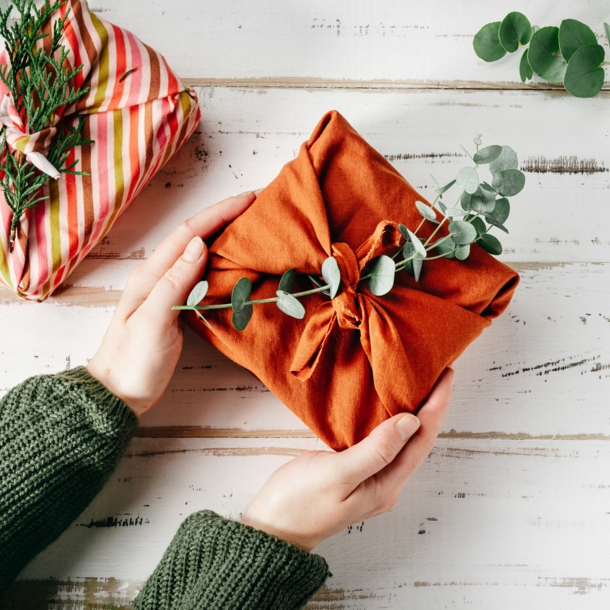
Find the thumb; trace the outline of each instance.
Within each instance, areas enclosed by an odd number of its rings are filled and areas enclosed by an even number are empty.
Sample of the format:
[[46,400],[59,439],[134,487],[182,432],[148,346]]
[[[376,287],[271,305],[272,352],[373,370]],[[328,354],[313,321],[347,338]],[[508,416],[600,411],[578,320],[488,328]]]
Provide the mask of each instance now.
[[374,429],[369,436],[359,443],[337,455],[337,471],[341,481],[352,489],[356,487],[363,481],[375,474],[391,463],[418,429],[420,425],[419,418],[409,413],[397,415],[385,421]]
[[176,310],[172,310],[172,306],[184,303],[190,291],[196,282],[200,279],[207,260],[207,249],[202,239],[197,236],[192,238],[186,247],[182,255],[164,275],[158,281],[141,307],[146,317],[150,320],[151,324],[160,327],[169,326],[175,321],[180,312]]

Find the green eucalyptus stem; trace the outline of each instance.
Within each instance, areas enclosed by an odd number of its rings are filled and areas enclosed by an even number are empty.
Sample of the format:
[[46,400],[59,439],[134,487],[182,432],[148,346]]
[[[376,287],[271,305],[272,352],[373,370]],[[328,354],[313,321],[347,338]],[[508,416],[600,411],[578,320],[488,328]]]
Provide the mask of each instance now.
[[[197,305],[190,306],[186,305],[180,306],[173,306],[171,310],[193,310],[197,311],[202,310],[214,310],[227,309],[232,307],[231,302],[226,304],[221,304],[201,306]],[[330,285],[325,285],[317,288],[292,294],[292,296],[296,298],[306,296],[324,291],[329,289]],[[242,304],[245,306],[270,303],[274,303],[279,301],[279,297],[274,297],[270,298],[257,300],[246,301]]]
[[[449,217],[445,214],[444,217],[441,221],[436,228],[424,243],[425,246],[429,244],[430,242],[438,232],[442,226]],[[461,190],[461,191],[455,203],[452,207],[455,209],[460,201],[465,191],[465,188]],[[479,166],[476,162],[473,169],[476,170]]]
[[[394,286],[397,272],[404,270],[419,281],[424,263],[443,258],[455,258],[457,262],[466,260],[470,254],[470,244],[476,243],[491,255],[502,254],[502,244],[495,236],[488,233],[494,226],[508,233],[504,224],[510,213],[509,198],[517,194],[524,188],[525,176],[518,168],[517,154],[509,147],[496,145],[479,148],[481,142],[479,134],[473,140],[477,151],[473,156],[465,149],[474,164],[459,171],[455,179],[442,187],[437,184],[437,195],[431,204],[416,200],[415,207],[422,217],[414,232],[401,223],[396,224],[404,241],[393,255],[379,254],[366,263],[366,273],[359,278],[358,283],[368,280],[368,290],[377,297],[387,295]],[[253,317],[253,305],[273,303],[285,314],[301,320],[306,316],[305,306],[297,299],[313,294],[323,292],[332,300],[339,294],[342,282],[341,272],[337,258],[330,256],[321,264],[320,277],[309,276],[316,288],[294,293],[297,271],[293,268],[285,271],[280,280],[276,297],[249,301],[253,285],[247,277],[240,278],[231,290],[231,302],[217,305],[200,305],[209,289],[208,281],[202,280],[192,290],[185,305],[172,307],[176,310],[193,310],[209,326],[199,310],[232,309],[232,324],[236,330],[243,331]],[[450,213],[444,204],[436,208],[443,195],[456,184],[463,186]],[[488,163],[492,176],[492,185],[480,181],[477,168]],[[427,221],[438,224],[425,241],[417,235]],[[441,227],[449,220],[447,235],[437,237]],[[428,256],[429,251],[437,249],[435,256]],[[402,252],[403,259],[395,262]],[[443,216],[439,222],[438,211]],[[462,210],[456,209],[461,202]]]

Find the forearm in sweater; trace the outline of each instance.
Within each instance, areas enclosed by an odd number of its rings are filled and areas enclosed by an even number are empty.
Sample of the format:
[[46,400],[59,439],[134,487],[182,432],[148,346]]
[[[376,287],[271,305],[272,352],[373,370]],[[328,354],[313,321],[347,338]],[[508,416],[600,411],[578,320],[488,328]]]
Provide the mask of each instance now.
[[13,389],[0,400],[0,595],[29,561],[58,537],[85,508],[100,490],[118,463],[137,425],[137,417],[121,400],[112,394],[83,368],[79,368],[57,374],[32,377]]
[[[128,407],[82,368],[53,375],[33,377],[14,388],[0,400],[0,594],[31,559],[61,534],[98,493],[119,461],[137,425],[136,416]],[[207,510],[192,515],[184,521],[162,560],[136,601],[137,610],[258,609],[290,610],[302,607],[321,586],[329,575],[328,566],[323,559],[260,531],[223,518]]]
[[277,538],[243,524],[223,518],[211,511],[201,511],[191,515],[183,522],[158,566],[136,599],[133,607],[137,610],[293,610],[302,608],[331,575],[324,559]]

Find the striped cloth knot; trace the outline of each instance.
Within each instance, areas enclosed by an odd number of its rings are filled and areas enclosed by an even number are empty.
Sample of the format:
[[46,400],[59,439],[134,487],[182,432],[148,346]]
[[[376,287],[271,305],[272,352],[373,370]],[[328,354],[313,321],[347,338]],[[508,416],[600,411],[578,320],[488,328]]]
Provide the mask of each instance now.
[[32,134],[28,133],[10,95],[6,94],[0,104],[0,123],[6,127],[6,142],[11,148],[24,154],[27,160],[44,173],[58,181],[60,173],[48,160],[42,151],[46,151],[51,144],[58,128],[53,126]]

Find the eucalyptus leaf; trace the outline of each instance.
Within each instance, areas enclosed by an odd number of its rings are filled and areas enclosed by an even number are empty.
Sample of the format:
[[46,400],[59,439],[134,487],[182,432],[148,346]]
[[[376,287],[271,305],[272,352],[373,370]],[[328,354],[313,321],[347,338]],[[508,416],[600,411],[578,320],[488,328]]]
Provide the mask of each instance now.
[[239,331],[244,331],[252,317],[253,311],[253,305],[246,305],[239,311],[233,311],[232,318],[232,323],[235,329]]
[[278,288],[281,291],[292,293],[294,289],[296,281],[296,273],[295,269],[291,268],[284,272],[280,280]]
[[534,72],[545,78],[544,74],[551,65],[555,56],[559,53],[559,28],[552,26],[544,27],[535,32],[532,36],[529,47],[528,60],[530,65]]
[[329,286],[329,292],[332,300],[337,294],[340,286],[341,278],[340,270],[337,262],[335,258],[331,256],[324,261],[321,268],[321,273],[324,279]]
[[493,146],[488,146],[481,149],[474,155],[473,159],[475,163],[479,165],[489,163],[493,161],[501,155],[502,151],[502,147],[497,145],[491,145]]
[[559,46],[561,54],[567,63],[569,62],[574,53],[582,47],[586,45],[597,45],[597,39],[593,31],[588,26],[581,22],[573,19],[567,19],[562,21],[559,30]]
[[408,240],[404,245],[402,251],[404,261],[405,260],[407,260],[411,258],[415,254],[415,250],[412,243]]
[[231,296],[231,304],[233,311],[238,313],[245,307],[244,302],[247,301],[250,296],[252,288],[252,285],[250,281],[247,277],[241,277],[233,288]]
[[438,205],[441,210],[443,214],[445,214],[448,208],[447,207],[441,200],[440,202],[439,200]]
[[471,194],[477,191],[479,183],[478,175],[475,169],[471,167],[465,167],[460,170],[457,175],[456,180],[456,186],[462,190],[462,189]]
[[477,238],[477,231],[470,223],[463,221],[457,220],[451,222],[449,225],[449,230],[453,240],[457,245],[463,245],[471,243]]
[[518,169],[518,159],[516,154],[513,149],[508,146],[502,146],[502,152],[499,157],[490,164],[490,170],[493,176],[503,171],[510,169]]
[[479,187],[476,193],[471,196],[470,207],[473,210],[477,212],[491,212],[495,206],[495,198],[496,194],[495,191],[490,191]]
[[481,218],[482,217],[477,217],[471,220],[471,224],[475,229],[476,231],[479,236],[485,234],[488,230],[484,222]]
[[450,259],[455,257],[455,251],[456,245],[454,241],[450,238],[446,239],[442,238],[434,244],[435,250],[446,258]]
[[610,24],[609,24],[605,22],[603,24],[606,37],[609,43],[610,43]]
[[423,265],[423,259],[419,258],[415,258],[412,262],[413,268],[413,273],[415,281],[418,282],[420,278]]
[[480,183],[480,185],[481,189],[486,191],[491,192],[495,194],[495,191],[492,186],[487,183],[487,182],[484,181]]
[[494,176],[492,184],[501,195],[508,197],[516,195],[523,189],[525,182],[525,175],[519,170],[511,169],[509,170],[505,170]]
[[521,81],[525,82],[533,77],[533,71],[529,63],[528,57],[529,49],[525,49],[521,57],[520,64],[519,68]]
[[409,233],[409,231],[405,225],[399,222],[398,227],[401,234],[406,241],[410,240]]
[[377,296],[382,296],[390,292],[393,287],[395,279],[395,264],[393,259],[385,255],[382,255],[373,259],[370,264],[368,272],[371,276],[369,280],[369,288],[372,293]]
[[471,194],[464,191],[461,196],[460,199],[460,203],[463,209],[464,210],[469,212],[472,208],[472,196]]
[[487,62],[497,61],[506,55],[506,51],[502,45],[499,36],[500,22],[494,22],[485,25],[478,31],[474,38],[473,43],[474,50],[478,57]]
[[519,12],[510,12],[501,23],[499,30],[499,37],[502,47],[507,51],[511,53],[516,51],[520,45],[525,45],[530,41],[532,34],[532,28],[530,23],[526,16]]
[[545,72],[541,77],[551,83],[561,83],[564,79],[566,72],[568,63],[560,56],[554,56],[551,63]]
[[484,234],[477,242],[481,247],[489,253],[495,255],[499,255],[503,252],[502,246],[499,240],[494,236],[490,234]]
[[432,208],[428,205],[420,201],[416,201],[415,204],[418,210],[422,216],[426,219],[430,221],[437,222],[436,214]]
[[199,304],[204,298],[207,293],[209,286],[207,281],[204,280],[199,282],[194,286],[189,295],[187,299],[186,306],[195,306]]
[[565,76],[565,88],[573,96],[586,98],[595,96],[601,89],[603,85],[605,76],[604,69],[599,65],[603,62],[605,54],[604,48],[597,44],[583,46],[577,50],[570,59]]
[[440,188],[436,189],[436,193],[442,195],[454,185],[456,181],[452,179],[452,181]]
[[461,245],[457,247],[455,254],[455,258],[459,260],[466,260],[468,257],[470,253],[470,244],[464,244],[466,245]]
[[423,244],[420,240],[414,233],[407,229],[408,235],[410,240],[413,245],[415,251],[420,257],[425,258],[427,254],[426,250]]
[[493,212],[486,214],[485,215],[489,222],[497,226],[499,225],[503,225],[507,219],[510,213],[510,204],[508,199],[504,198],[500,198],[496,200],[495,205]]
[[302,319],[305,315],[305,309],[301,302],[291,294],[285,291],[279,290],[276,293],[278,300],[276,303],[278,308],[284,313],[296,319]]
[[461,218],[467,215],[468,213],[469,212],[462,209],[456,208],[448,208],[446,211],[446,216],[451,219],[457,218]]
[[[318,287],[320,288],[325,285],[324,283],[320,281],[316,278],[314,276],[308,275],[309,279]],[[330,297],[330,293],[328,289],[326,289],[322,291],[322,295],[323,294]]]
[[481,138],[481,134],[479,134],[473,138],[473,142],[477,147],[481,145],[482,141]]

